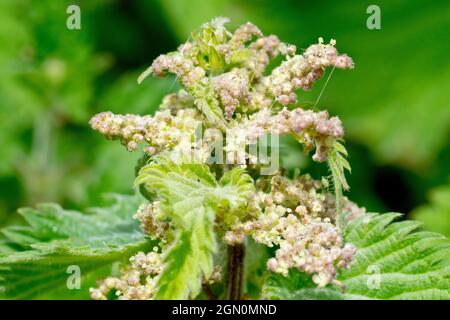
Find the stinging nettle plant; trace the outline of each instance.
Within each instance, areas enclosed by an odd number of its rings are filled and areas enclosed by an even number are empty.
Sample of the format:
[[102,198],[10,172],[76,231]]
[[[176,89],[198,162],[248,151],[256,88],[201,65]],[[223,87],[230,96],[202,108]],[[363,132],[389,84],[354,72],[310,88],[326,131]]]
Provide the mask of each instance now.
[[[217,18],[205,24],[174,52],[159,56],[139,78],[138,83],[151,75],[158,77],[173,73],[183,89],[165,96],[155,115],[118,115],[104,111],[90,120],[91,127],[109,139],[118,140],[130,151],[143,150],[143,156],[137,165],[135,186],[141,191],[133,196],[114,196],[110,207],[92,209],[86,214],[65,210],[55,204],[43,204],[34,209],[19,209],[25,224],[3,228],[0,243],[0,294],[7,298],[45,298],[78,296],[66,288],[67,268],[73,265],[79,266],[82,277],[81,298],[88,290],[86,284],[98,283],[89,289],[92,299],[450,299],[450,242],[445,236],[421,230],[419,223],[412,221],[395,221],[402,215],[395,213],[368,213],[342,195],[342,191],[349,189],[344,172],[350,169],[343,141],[344,132],[341,121],[324,111],[307,110],[298,106],[296,93],[300,90],[308,90],[327,68],[353,69],[353,59],[336,51],[334,39],[328,45],[321,40],[298,54],[295,46],[281,42],[275,35],[265,36],[254,24],[246,23],[232,32],[226,28],[227,18]],[[329,176],[313,178],[296,170],[292,176],[283,168],[263,175],[264,163],[251,152],[256,143],[267,136],[289,135],[297,140],[306,154],[311,153],[314,161],[327,163]],[[268,145],[273,155],[278,145]],[[273,67],[279,56],[283,62]]]

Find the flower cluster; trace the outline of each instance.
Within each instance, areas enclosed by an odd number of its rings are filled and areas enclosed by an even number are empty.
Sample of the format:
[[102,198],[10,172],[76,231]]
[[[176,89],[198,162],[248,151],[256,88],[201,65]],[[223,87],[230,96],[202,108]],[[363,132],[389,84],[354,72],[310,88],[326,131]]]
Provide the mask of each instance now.
[[[278,246],[274,257],[268,261],[267,266],[270,271],[286,274],[290,268],[296,268],[302,271],[313,275],[313,280],[320,286],[324,286],[334,281],[337,267],[346,268],[352,260],[355,250],[351,244],[343,244],[343,239],[337,227],[333,223],[334,217],[334,205],[330,203],[331,194],[327,193],[323,183],[312,179],[309,175],[304,175],[293,180],[277,175],[271,178],[271,193],[260,191],[256,192],[251,199],[247,208],[248,216],[231,227],[231,230],[225,233],[223,240],[231,246],[243,242],[246,235],[252,236],[255,241],[270,247]],[[353,214],[356,215],[357,206],[346,199],[346,207],[353,208]],[[363,213],[363,208],[358,210]]]
[[139,207],[137,212],[134,216],[134,218],[141,222],[141,227],[146,235],[147,235],[153,240],[164,239],[165,234],[169,227],[168,223],[162,220],[162,214],[159,201],[155,201],[151,203],[143,204]]
[[240,105],[245,105],[249,103],[250,92],[249,91],[249,75],[247,70],[236,68],[229,72],[213,78],[213,88],[218,95],[223,106],[226,118],[231,119],[236,109]]
[[[274,106],[285,106],[296,102],[296,89],[309,89],[315,80],[321,77],[326,67],[349,68],[353,67],[353,61],[346,55],[339,55],[334,46],[335,40],[326,45],[321,38],[319,43],[311,46],[302,54],[296,54],[295,46],[283,43],[274,35],[264,36],[258,28],[250,23],[245,24],[232,33],[225,28],[226,19],[218,18],[206,24],[198,31],[192,35],[192,39],[179,47],[177,51],[157,57],[152,64],[149,72],[155,76],[163,76],[168,73],[174,73],[184,88],[178,92],[170,94],[163,99],[161,110],[153,116],[117,115],[108,112],[99,114],[92,118],[90,125],[110,139],[119,139],[130,151],[134,151],[142,141],[149,145],[144,149],[150,155],[173,148],[180,143],[182,136],[191,135],[194,129],[193,122],[200,121],[211,128],[227,131],[227,146],[224,150],[230,154],[239,153],[237,164],[244,164],[249,156],[239,152],[247,145],[253,143],[266,132],[281,134],[291,134],[303,144],[306,151],[316,148],[314,161],[324,161],[327,157],[327,153],[334,140],[342,138],[343,130],[340,120],[336,117],[329,118],[327,112],[315,112],[298,108],[291,111],[284,109],[275,115]],[[268,75],[264,75],[265,70],[271,59],[281,54],[285,57],[285,61]]]
[[277,114],[273,116],[270,109],[264,109],[242,120],[234,127],[227,131],[227,142],[225,149],[227,156],[232,157],[236,154],[241,156],[236,163],[245,164],[249,155],[242,152],[247,145],[256,143],[259,138],[268,132],[279,135],[289,134],[294,136],[298,141],[302,142],[304,150],[308,151],[316,147],[316,151],[312,158],[319,162],[326,160],[329,148],[333,146],[334,141],[343,137],[344,131],[340,120],[336,117],[330,117],[326,111],[316,112],[299,108],[290,111],[285,108]]
[[213,271],[211,275],[208,279],[203,279],[203,284],[211,285],[212,284],[220,282],[223,276],[222,268],[220,265],[216,265],[215,267],[214,265]]
[[296,55],[282,63],[281,65],[273,70],[271,75],[264,80],[264,84],[267,88],[277,99],[280,104],[287,105],[296,102],[297,97],[294,91],[298,89],[309,90],[315,81],[323,76],[325,67],[334,67],[344,69],[353,68],[353,62],[351,58],[346,55],[339,55],[335,47],[335,41],[331,39],[330,44],[323,44],[323,40],[321,37],[318,44],[312,45],[301,55]]
[[109,277],[99,282],[98,288],[91,288],[90,290],[91,298],[97,300],[106,300],[110,292],[113,292],[119,300],[148,300],[152,299],[156,292],[156,276],[160,274],[162,270],[162,264],[160,254],[156,252],[150,252],[146,254],[144,252],[140,252],[130,258],[130,265],[124,270],[122,272],[120,277]]
[[[261,136],[268,132],[279,135],[288,134],[295,136],[303,145],[305,152],[315,148],[315,153],[312,158],[317,161],[324,161],[330,148],[335,140],[343,137],[343,127],[338,117],[330,117],[326,111],[316,112],[299,108],[290,111],[285,108],[277,114],[273,115],[271,109],[264,109],[247,117],[243,118],[226,132],[226,143],[224,149],[228,158],[233,158],[237,153],[238,157],[236,163],[245,164],[250,157],[245,152],[247,145],[256,143]],[[91,119],[90,123],[92,127],[102,133],[109,139],[118,139],[131,151],[137,150],[138,144],[145,142],[149,145],[143,150],[151,156],[163,150],[176,149],[180,151],[190,150],[195,146],[191,138],[194,134],[195,129],[199,123],[199,113],[194,109],[188,109],[180,108],[180,104],[175,104],[173,108],[166,102],[166,110],[158,112],[153,116],[121,115],[115,115],[110,112],[105,112],[98,114]],[[214,135],[209,135],[209,131],[214,129],[207,129],[203,140],[195,143],[198,152],[207,152],[197,159],[207,160],[210,153]],[[172,95],[169,99],[177,103],[186,98],[179,95]],[[172,115],[170,110],[176,110],[176,114]]]
[[140,143],[146,142],[149,145],[143,150],[150,155],[155,154],[163,150],[169,149],[176,145],[189,134],[193,132],[199,120],[199,113],[194,109],[182,109],[177,111],[175,116],[171,114],[170,110],[159,111],[153,116],[146,115],[142,116],[129,114],[125,115],[116,115],[110,112],[103,112],[96,115],[90,120],[91,127],[103,134],[109,139],[118,140],[130,151],[135,151]]
[[[153,251],[146,254],[141,251],[129,259],[130,265],[121,271],[120,277],[109,277],[100,281],[97,288],[89,288],[91,299],[98,300],[107,300],[111,293],[115,295],[120,300],[153,300],[156,293],[157,277],[163,270],[163,266],[161,254]],[[222,271],[221,266],[216,265],[212,273],[208,279],[203,279],[202,284],[209,285],[219,282],[222,278]]]
[[175,74],[183,85],[187,88],[194,88],[198,83],[205,82],[206,78],[205,79],[206,74],[204,69],[198,66],[195,66],[194,61],[182,55],[179,54],[175,55],[161,55],[155,59],[152,65],[152,71],[155,76],[164,76],[168,72]]
[[[186,43],[179,47],[178,51],[159,56],[153,63],[151,69],[153,74],[157,76],[164,76],[167,72],[175,74],[186,89],[195,97],[195,91],[202,87],[213,87],[212,96],[217,97],[227,119],[231,119],[239,105],[243,111],[263,109],[269,107],[277,102],[284,106],[296,103],[296,89],[309,90],[315,81],[323,76],[325,67],[335,67],[344,69],[353,67],[353,60],[346,55],[337,54],[334,39],[328,44],[324,44],[321,37],[319,43],[311,46],[302,54],[297,55],[295,46],[283,43],[274,35],[264,37],[262,33],[257,27],[250,23],[245,24],[237,29],[233,34],[225,31],[224,24],[228,20],[218,19],[209,24],[205,24],[199,34],[204,33],[212,29],[216,37],[209,38],[207,44],[201,36],[195,36],[193,41]],[[279,54],[284,55],[286,59],[281,65],[274,69],[270,75],[264,76],[265,69],[271,60]],[[207,56],[206,61],[198,57]],[[228,72],[222,71],[230,68]]]
[[[338,141],[343,138],[344,130],[339,118],[330,116],[326,111],[317,112],[296,106],[298,90],[310,90],[316,80],[323,76],[327,67],[346,69],[354,67],[351,57],[337,53],[334,40],[325,45],[321,37],[318,43],[310,46],[302,54],[297,54],[295,46],[282,42],[274,35],[265,36],[255,24],[247,23],[230,33],[225,27],[228,19],[218,18],[205,24],[174,52],[158,56],[138,80],[143,81],[149,74],[158,77],[173,73],[183,88],[164,97],[159,111],[152,115],[116,115],[109,112],[100,113],[91,119],[90,125],[109,139],[119,140],[130,151],[135,151],[142,144],[147,155],[156,155],[162,152],[172,160],[206,162],[218,177],[226,169],[208,161],[215,157],[228,160],[225,164],[256,165],[252,148],[265,134],[293,136],[302,145],[305,152],[314,151],[313,160],[319,162],[328,160],[336,190],[345,184],[344,168],[349,169],[345,149]],[[230,246],[243,243],[247,235],[265,246],[276,247],[275,256],[267,261],[267,269],[286,275],[291,267],[312,275],[313,281],[320,287],[335,282],[337,268],[346,268],[352,261],[356,249],[350,244],[345,244],[336,222],[342,211],[346,212],[346,220],[353,219],[365,212],[336,191],[335,196],[328,192],[328,180],[316,181],[308,175],[297,176],[293,179],[277,174],[271,177],[260,176],[255,184],[256,190],[249,199],[246,209],[223,212],[218,209],[215,216],[215,231],[223,235],[223,241]],[[108,278],[101,283],[98,289],[91,289],[93,299],[103,299],[114,289],[120,299],[151,299],[155,294],[155,278],[162,270],[159,254],[152,252],[147,254],[141,253],[131,258],[131,264],[119,278]],[[145,233],[153,240],[161,240],[161,248],[165,251],[172,224],[165,220],[159,201],[154,201],[140,207],[135,216]],[[281,55],[282,63],[268,74],[267,68],[273,59]],[[220,273],[218,268],[209,279],[203,279],[204,284],[220,280]],[[221,143],[221,149],[217,150],[217,143]]]
[[307,224],[303,224],[298,218],[291,214],[286,217],[287,226],[285,226],[281,234],[282,239],[276,252],[275,257],[268,260],[267,265],[269,270],[287,275],[289,268],[296,268],[302,271],[313,275],[313,280],[320,288],[334,282],[337,267],[346,268],[352,260],[355,252],[354,246],[348,243],[343,246],[343,240],[336,227],[329,222],[326,217],[324,220],[317,218]]

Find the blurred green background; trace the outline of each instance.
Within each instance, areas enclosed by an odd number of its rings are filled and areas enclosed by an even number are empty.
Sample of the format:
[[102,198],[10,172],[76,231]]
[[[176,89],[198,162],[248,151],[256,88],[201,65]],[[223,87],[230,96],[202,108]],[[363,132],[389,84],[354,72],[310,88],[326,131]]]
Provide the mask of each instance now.
[[[14,222],[17,207],[34,205],[39,202],[58,202],[69,208],[81,208],[98,204],[107,192],[131,193],[135,164],[140,154],[129,153],[118,143],[110,143],[89,128],[88,119],[96,113],[107,110],[119,113],[153,113],[162,97],[174,89],[172,79],[148,79],[139,87],[135,79],[159,54],[174,50],[180,42],[186,41],[191,31],[215,16],[226,16],[232,19],[231,27],[250,21],[259,26],[266,35],[272,33],[302,49],[315,42],[319,36],[337,39],[337,48],[353,57],[357,67],[351,71],[335,70],[317,106],[341,117],[346,129],[346,142],[353,171],[349,178],[351,190],[347,195],[370,211],[399,211],[424,221],[428,228],[450,236],[450,61],[450,7],[448,1],[351,1],[187,0],[146,1],[108,0],[71,1],[57,0],[0,0],[0,225]],[[81,9],[81,30],[68,30],[66,26],[68,4],[78,4]],[[370,30],[366,27],[367,7],[376,3],[381,9],[381,30]],[[299,95],[300,102],[315,102],[325,84],[326,76],[310,92]],[[287,146],[289,153],[283,160],[287,166],[301,163],[296,146]],[[306,162],[302,165],[314,173],[318,170]]]

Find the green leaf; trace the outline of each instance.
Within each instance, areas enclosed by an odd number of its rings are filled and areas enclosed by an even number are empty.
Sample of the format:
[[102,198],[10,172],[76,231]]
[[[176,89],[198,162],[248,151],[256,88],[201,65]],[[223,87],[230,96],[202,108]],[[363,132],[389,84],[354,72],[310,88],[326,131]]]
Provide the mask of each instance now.
[[177,90],[178,86],[173,77],[158,78],[150,77],[143,83],[137,85],[135,80],[138,76],[137,72],[134,71],[125,73],[119,77],[112,83],[108,85],[108,90],[106,90],[99,100],[99,104],[104,111],[106,109],[114,113],[125,113],[123,112],[142,114],[153,114],[157,109],[167,92],[173,90]]
[[225,173],[220,180],[219,183],[220,188],[215,192],[218,193],[218,197],[225,199],[227,201],[231,208],[236,208],[242,204],[246,203],[248,196],[254,191],[254,187],[252,178],[247,174],[246,175],[245,169],[238,167],[235,168]]
[[222,72],[225,66],[225,60],[223,56],[219,54],[214,46],[210,46],[209,49],[209,56],[208,54],[209,60],[209,66],[211,71],[214,75],[218,74]]
[[222,109],[220,107],[219,102],[215,96],[210,83],[206,85],[198,85],[188,91],[193,97],[195,106],[204,114],[209,124],[218,128],[224,130],[229,127],[229,123],[225,120]]
[[[163,256],[165,268],[158,280],[158,291],[155,299],[186,299],[189,297],[193,298],[201,291],[201,284],[203,277],[207,278],[212,274],[213,268],[213,255],[216,251],[217,247],[213,226],[214,218],[214,213],[211,208],[203,206],[198,203],[192,203],[192,207],[186,207],[192,220],[190,228],[184,228],[178,232],[176,238]],[[183,205],[189,205],[189,201],[185,201]]]
[[312,280],[310,276],[295,269],[291,269],[287,277],[276,273],[271,273],[267,275],[263,289],[263,294],[265,298],[273,300],[339,300],[343,299],[343,295],[333,287],[327,288],[318,288],[316,284]]
[[430,200],[430,204],[424,205],[417,208],[413,210],[411,214],[413,218],[424,223],[424,225],[428,230],[436,232],[443,234],[448,237],[450,237],[450,185],[446,185],[438,187],[432,190],[429,196]]
[[335,290],[337,294],[342,293],[342,298],[349,299],[450,299],[450,241],[445,237],[435,233],[419,230],[420,223],[412,221],[391,222],[401,215],[394,213],[379,214],[369,213],[349,223],[345,232],[345,241],[354,244],[357,249],[355,259],[348,270],[339,270],[338,279],[344,284],[342,292],[338,287],[321,289],[317,289],[306,295],[307,289],[311,288],[311,283],[299,280],[300,274],[293,272],[286,278],[280,275],[270,275],[263,290],[269,298],[290,299],[301,297],[318,298],[322,299],[330,294],[329,290]]
[[[88,288],[94,284],[91,274],[103,270],[103,276],[109,275],[108,267],[117,261],[124,261],[136,252],[149,248],[151,244],[140,230],[138,222],[132,218],[143,198],[139,196],[126,196],[114,195],[112,205],[108,207],[90,209],[87,214],[75,211],[68,211],[55,204],[46,204],[38,205],[36,209],[24,208],[19,210],[25,221],[26,225],[7,227],[1,230],[4,246],[0,246],[0,297],[7,298],[25,299],[34,298],[47,298],[52,296],[52,292],[59,290],[60,294],[56,298],[88,298]],[[74,265],[78,266],[82,277],[80,290],[70,290],[65,286],[70,275],[67,268]]]
[[[389,213],[385,214],[369,214],[349,223],[345,236],[346,241],[354,244],[357,248],[356,258],[350,269],[342,271],[338,278],[346,285],[347,295],[379,299],[450,299],[450,241],[445,237],[435,233],[419,230],[421,223],[413,221],[390,222],[401,215],[396,213]],[[377,281],[376,271],[379,271],[379,288],[374,288],[373,284],[367,285],[373,280]]]
[[328,155],[328,163],[332,176],[335,187],[343,188],[345,190],[349,190],[349,186],[346,180],[345,175],[345,170],[351,172],[351,168],[348,162],[344,157],[347,156],[347,152],[344,146],[340,143],[336,141],[333,148]]
[[213,228],[215,215],[215,210],[225,207],[235,208],[245,204],[249,195],[253,190],[252,179],[240,167],[226,173],[218,183],[207,165],[182,163],[177,164],[165,157],[153,158],[153,162],[142,168],[136,180],[136,184],[143,184],[151,192],[155,192],[163,202],[165,212],[175,223],[178,229],[175,239],[165,252],[163,258],[165,266],[163,271],[158,280],[158,288],[157,299],[182,299],[193,298],[200,292],[202,279],[210,276],[213,269],[213,256],[216,251],[217,245]]
[[327,160],[328,166],[331,172],[331,177],[334,188],[335,194],[335,204],[337,215],[337,221],[339,228],[343,229],[345,226],[345,222],[341,211],[342,193],[342,189],[347,190],[350,188],[346,180],[345,175],[345,170],[351,171],[350,165],[345,158],[348,154],[344,146],[340,142],[334,141],[333,148],[329,151]]
[[271,256],[270,248],[264,245],[258,243],[251,237],[246,238],[245,263],[244,262],[245,269],[245,276],[244,291],[250,299],[258,299],[261,295],[261,290],[265,281],[267,277],[267,261]]

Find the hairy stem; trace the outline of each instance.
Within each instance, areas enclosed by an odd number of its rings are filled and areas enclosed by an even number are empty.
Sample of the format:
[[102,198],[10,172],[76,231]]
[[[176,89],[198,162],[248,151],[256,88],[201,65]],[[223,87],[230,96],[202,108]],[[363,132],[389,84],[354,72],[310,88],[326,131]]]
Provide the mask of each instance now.
[[240,300],[242,296],[242,291],[244,279],[244,268],[245,248],[245,244],[237,244],[233,246],[228,246],[228,261],[227,270],[226,289],[227,287],[226,296],[226,300]]

